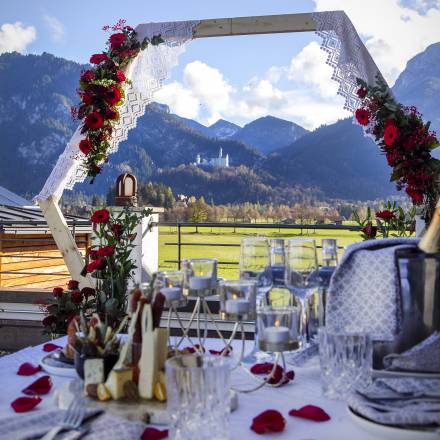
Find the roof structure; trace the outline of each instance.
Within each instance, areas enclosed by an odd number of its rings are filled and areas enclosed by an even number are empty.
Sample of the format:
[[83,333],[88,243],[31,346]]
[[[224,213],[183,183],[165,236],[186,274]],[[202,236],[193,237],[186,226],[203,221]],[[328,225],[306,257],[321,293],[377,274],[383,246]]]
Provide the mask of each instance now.
[[23,207],[29,207],[33,206],[33,203],[16,194],[1,186],[0,187],[0,205],[5,205]]

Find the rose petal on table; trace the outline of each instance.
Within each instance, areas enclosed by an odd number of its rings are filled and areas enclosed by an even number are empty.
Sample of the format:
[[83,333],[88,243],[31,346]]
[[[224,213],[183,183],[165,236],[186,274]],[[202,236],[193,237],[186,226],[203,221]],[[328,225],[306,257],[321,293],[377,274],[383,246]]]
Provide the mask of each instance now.
[[49,393],[52,387],[52,381],[50,377],[46,375],[41,377],[35,381],[30,385],[21,391],[25,394],[33,396],[44,395]]
[[286,422],[284,418],[280,412],[276,410],[266,410],[253,419],[250,429],[259,434],[264,434],[274,432],[281,432],[284,430]]
[[289,413],[290,416],[299,417],[303,418],[317,422],[322,422],[327,421],[331,419],[329,415],[321,408],[313,405],[306,405],[298,410],[292,409]]
[[168,437],[168,430],[159,430],[155,428],[151,427],[147,427],[143,432],[140,440],[159,440],[164,439]]
[[226,347],[221,350],[209,350],[209,353],[212,355],[222,356],[221,355],[228,357],[231,354],[233,350],[232,347]]
[[[259,363],[252,366],[250,370],[253,374],[259,375],[264,374],[269,374],[273,371],[274,364],[269,362]],[[267,383],[272,384],[277,384],[283,379],[283,375],[284,369],[279,365],[277,365],[274,372],[272,376]],[[295,375],[293,370],[286,372],[282,385],[286,384],[293,380]]]
[[36,396],[32,397],[22,397],[18,398],[11,403],[11,407],[13,408],[15,412],[20,413],[31,411],[34,407],[38,405],[42,400],[40,397]]
[[45,352],[51,352],[58,349],[62,349],[63,347],[60,346],[52,343],[46,343],[45,345],[44,343],[43,350]]
[[29,376],[41,371],[42,369],[41,365],[35,366],[30,363],[26,362],[26,363],[21,364],[17,372],[18,375],[25,376]]

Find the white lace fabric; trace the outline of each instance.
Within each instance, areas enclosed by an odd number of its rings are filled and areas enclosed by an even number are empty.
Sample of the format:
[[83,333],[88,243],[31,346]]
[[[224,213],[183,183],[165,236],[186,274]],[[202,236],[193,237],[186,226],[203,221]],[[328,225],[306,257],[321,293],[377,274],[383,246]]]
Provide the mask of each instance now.
[[[177,64],[179,55],[184,51],[185,43],[192,39],[194,27],[200,23],[199,21],[182,21],[163,23],[148,23],[139,25],[136,29],[140,40],[160,34],[166,43],[156,46],[149,46],[128,66],[126,76],[133,82],[125,90],[126,99],[120,110],[121,118],[114,128],[109,153],[117,152],[120,142],[127,139],[128,131],[136,126],[137,119],[144,114],[146,105],[151,102],[155,92],[162,87],[172,68]],[[345,98],[344,108],[353,112],[359,107],[361,102],[356,93],[358,87],[356,82],[357,78],[363,79],[370,85],[374,84],[380,72],[348,17],[343,11],[332,11],[330,12],[317,12],[312,14],[318,34],[322,39],[321,48],[329,54],[326,63],[333,68],[332,78],[339,83],[338,93]],[[83,165],[84,157],[77,146],[83,137],[78,128],[62,153],[39,195],[35,197],[35,201],[47,199],[52,196],[59,201],[65,188],[72,189],[77,182],[84,182],[87,172]]]
[[[154,93],[162,87],[172,68],[177,65],[180,54],[184,52],[186,43],[192,39],[193,29],[200,21],[186,21],[184,22],[156,23],[141,24],[136,29],[140,42],[145,38],[160,34],[165,42],[157,46],[150,45],[144,50],[127,66],[126,76],[132,83],[124,87],[125,97],[124,104],[118,108],[120,115],[120,119],[114,127],[110,146],[108,151],[110,155],[118,150],[119,143],[127,139],[129,130],[135,127],[139,117],[144,115],[146,106],[152,101]],[[72,189],[76,183],[83,182],[87,176],[87,171],[83,164],[84,156],[79,149],[79,143],[85,137],[81,133],[81,126],[79,126],[74,133],[63,152],[59,157],[41,192],[34,198],[35,202],[53,197],[57,200],[61,199],[64,189]]]

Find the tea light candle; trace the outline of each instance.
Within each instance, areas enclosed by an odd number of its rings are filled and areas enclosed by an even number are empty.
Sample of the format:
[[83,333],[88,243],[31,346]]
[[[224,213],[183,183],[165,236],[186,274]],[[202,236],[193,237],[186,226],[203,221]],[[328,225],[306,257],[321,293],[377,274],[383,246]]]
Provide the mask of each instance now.
[[168,303],[179,301],[181,298],[182,292],[180,287],[167,287],[161,289],[161,292],[165,297]]
[[250,308],[250,302],[246,299],[228,299],[227,301],[226,299],[225,307],[226,313],[231,314],[245,314],[249,312]]
[[192,290],[196,290],[211,289],[212,287],[212,277],[208,276],[192,276],[189,280],[189,288]]
[[270,327],[266,327],[263,334],[264,336],[264,340],[268,343],[274,343],[276,344],[289,342],[290,338],[290,332],[287,327],[277,326],[272,326]]

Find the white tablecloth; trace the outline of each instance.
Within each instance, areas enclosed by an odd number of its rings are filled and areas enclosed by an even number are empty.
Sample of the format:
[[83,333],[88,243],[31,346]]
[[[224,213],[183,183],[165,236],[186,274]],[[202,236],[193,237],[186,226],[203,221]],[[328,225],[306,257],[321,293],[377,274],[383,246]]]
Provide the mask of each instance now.
[[[295,379],[291,384],[278,388],[265,387],[253,393],[239,395],[239,408],[231,414],[231,440],[237,440],[256,439],[261,438],[285,440],[377,440],[377,436],[372,435],[358,427],[351,419],[347,412],[344,402],[330,400],[322,396],[319,377],[319,369],[316,361],[312,360],[308,366],[300,368],[294,368],[296,374]],[[27,348],[10,355],[0,358],[0,413],[2,418],[16,415],[9,404],[16,398],[22,396],[21,390],[34,381],[37,376],[19,376],[15,373],[22,362],[30,362],[36,364],[45,354],[40,346]],[[280,434],[268,434],[264,436],[258,435],[249,429],[253,418],[266,409],[276,409],[283,414],[287,422],[285,431]],[[331,417],[331,421],[319,423],[292,417],[288,415],[289,409],[296,409],[309,404],[321,406]],[[52,375],[54,386],[49,395],[43,396],[43,400],[34,411],[39,411],[55,407],[54,397],[55,389],[70,379]],[[242,384],[242,376],[234,373],[232,381],[236,384]],[[219,348],[218,341],[212,340],[206,345],[211,348]],[[63,346],[63,340],[53,342]]]

